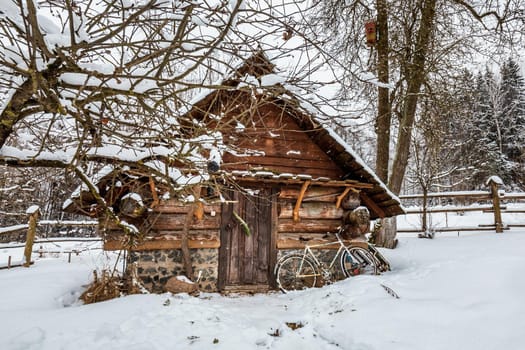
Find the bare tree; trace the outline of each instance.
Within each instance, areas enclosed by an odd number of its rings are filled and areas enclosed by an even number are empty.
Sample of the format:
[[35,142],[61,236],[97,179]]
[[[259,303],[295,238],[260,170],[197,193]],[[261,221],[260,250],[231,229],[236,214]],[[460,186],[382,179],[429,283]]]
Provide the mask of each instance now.
[[[255,92],[262,86],[250,73],[237,70],[242,63],[256,52],[262,51],[274,62],[283,61],[288,69],[281,72],[275,88],[290,87],[300,90],[311,108],[317,108],[314,101],[319,85],[309,83],[308,77],[319,68],[323,58],[318,46],[305,38],[294,26],[294,18],[301,15],[306,2],[246,1],[105,0],[5,0],[0,11],[0,161],[8,166],[61,168],[75,174],[96,201],[100,210],[127,233],[131,246],[141,233],[117,215],[99,192],[93,177],[104,166],[114,168],[130,166],[138,173],[159,179],[171,196],[187,196],[194,191],[194,183],[208,180],[208,164],[216,150],[224,149],[219,122],[214,129],[196,119],[190,111],[195,102],[211,91],[231,89],[230,78],[243,81],[242,89]],[[186,256],[187,271],[191,268]]]
[[[364,92],[353,98],[370,98],[370,111],[375,108],[374,117],[377,136],[376,159],[376,171],[394,193],[400,193],[410,154],[410,147],[414,125],[418,115],[421,93],[424,86],[431,86],[434,79],[448,75],[463,67],[462,62],[470,60],[469,55],[474,52],[483,53],[493,52],[505,45],[509,46],[522,38],[518,28],[524,24],[523,5],[512,0],[495,2],[483,1],[473,5],[468,2],[432,0],[414,1],[316,1],[318,8],[311,21],[318,36],[326,35],[336,38],[327,44],[332,50],[343,54],[346,75],[345,82],[347,90]],[[364,44],[364,22],[373,18],[377,23],[379,39],[375,46],[369,47]],[[383,231],[380,243],[388,247],[395,246],[395,227]],[[390,148],[392,144],[396,148],[391,159]]]
[[459,171],[459,166],[452,162],[453,155],[455,148],[445,142],[451,120],[457,117],[458,112],[454,107],[455,96],[451,96],[446,86],[440,91],[435,91],[441,88],[434,85],[432,94],[425,94],[427,88],[423,91],[420,117],[415,123],[415,134],[411,142],[411,152],[412,156],[408,166],[406,179],[408,190],[422,191],[423,196],[422,203],[421,228],[425,237],[434,237],[427,209],[429,204],[428,194],[432,191],[439,191],[459,185],[462,180],[457,183],[450,183],[451,176]]

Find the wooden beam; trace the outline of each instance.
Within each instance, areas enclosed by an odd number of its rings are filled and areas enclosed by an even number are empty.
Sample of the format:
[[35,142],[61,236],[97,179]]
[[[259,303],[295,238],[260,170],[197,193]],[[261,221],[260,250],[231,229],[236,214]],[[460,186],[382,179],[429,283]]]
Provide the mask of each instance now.
[[[314,239],[307,241],[303,241],[291,239],[278,239],[277,244],[278,249],[286,250],[299,249],[304,249],[306,245],[310,246],[314,250],[334,250],[339,249],[339,245],[337,241],[334,242],[330,240],[326,239]],[[363,241],[344,241],[345,246],[355,246],[360,247],[366,249],[368,248],[368,243]],[[312,247],[316,245],[323,245],[318,247]],[[328,244],[326,243],[334,243],[332,244]]]
[[149,180],[150,190],[151,190],[153,201],[150,207],[151,208],[155,208],[159,203],[160,202],[156,191],[156,187],[153,179],[150,175]]
[[299,210],[301,206],[302,201],[307,190],[309,185],[310,185],[311,181],[310,182],[309,180],[304,182],[301,189],[294,208],[293,213],[293,218],[294,222],[298,222],[300,218],[299,215]]
[[[191,209],[191,205],[186,204],[178,202],[171,202],[171,199],[170,202],[161,201],[154,211],[155,213],[170,214],[185,214]],[[221,204],[203,204],[203,212],[213,217],[219,215],[221,211]]]
[[[287,184],[302,184],[304,180],[298,179],[281,178],[277,178],[277,176],[270,178],[256,177],[252,175],[247,175],[245,176],[237,174],[226,174],[232,177],[238,182],[248,182],[267,183],[274,184],[272,183]],[[311,179],[313,185],[317,186],[336,187],[352,187],[358,189],[370,189],[374,187],[374,185],[369,183],[364,183],[353,180],[346,180],[342,181],[340,180],[316,181],[316,179]]]
[[279,219],[278,226],[279,232],[295,232],[314,233],[318,233],[335,232],[339,227],[342,223],[342,219],[307,219],[303,218],[300,222],[296,222],[292,220],[286,219]]
[[[179,239],[175,240],[156,240],[144,241],[140,243],[135,247],[132,248],[132,251],[160,250],[181,249],[181,240]],[[193,249],[216,248],[220,248],[220,241],[217,239],[202,240],[198,240],[188,239],[188,248]],[[117,240],[109,240],[104,242],[104,250],[121,250],[125,248],[121,241]]]
[[[341,187],[323,187],[311,185],[308,189],[302,202],[310,201],[330,203],[332,206],[336,198],[341,192]],[[291,200],[295,200],[298,198],[300,191],[300,187],[294,186],[281,186],[279,193],[279,198]]]
[[[344,212],[341,208],[337,209],[332,203],[324,202],[308,202],[303,199],[303,202],[299,210],[299,214],[302,219],[337,219],[341,220]],[[288,203],[281,203],[278,218],[281,219],[293,219],[293,203],[286,202]]]
[[382,218],[386,217],[386,215],[385,211],[381,208],[369,197],[365,194],[366,193],[361,192],[360,196],[365,205],[375,213],[378,217]]
[[[285,250],[300,249],[304,249],[306,245],[310,246],[315,245],[331,243],[331,240],[323,240],[313,239],[308,241],[304,241],[291,239],[277,239],[277,248]],[[334,244],[330,244],[325,246],[320,247],[317,249],[329,250],[335,250],[339,248],[339,244],[335,241]],[[316,249],[318,248],[311,248]]]
[[336,208],[339,209],[341,205],[341,203],[345,196],[349,193],[352,188],[350,187],[346,187],[342,194],[337,197],[336,204]]

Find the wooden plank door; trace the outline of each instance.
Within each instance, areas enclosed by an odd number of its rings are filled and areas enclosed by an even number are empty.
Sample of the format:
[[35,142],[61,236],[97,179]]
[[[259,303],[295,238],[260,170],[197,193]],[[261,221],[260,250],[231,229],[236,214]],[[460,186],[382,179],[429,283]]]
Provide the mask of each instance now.
[[252,195],[247,195],[234,190],[226,194],[232,203],[223,204],[221,227],[221,245],[219,253],[219,289],[223,290],[228,289],[263,289],[271,284],[271,277],[273,268],[272,264],[275,260],[276,254],[275,243],[272,237],[272,189],[262,189],[257,191]]

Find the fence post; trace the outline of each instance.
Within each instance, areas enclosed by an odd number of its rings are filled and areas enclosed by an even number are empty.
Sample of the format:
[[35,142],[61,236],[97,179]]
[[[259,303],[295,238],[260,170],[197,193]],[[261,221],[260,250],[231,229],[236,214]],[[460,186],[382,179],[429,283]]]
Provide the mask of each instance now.
[[26,213],[29,215],[28,222],[28,229],[26,238],[26,242],[24,252],[25,261],[23,265],[25,267],[29,267],[31,263],[31,257],[33,246],[35,236],[36,232],[37,223],[40,211],[38,206],[34,205],[27,209]]
[[503,184],[502,180],[496,176],[491,176],[487,181],[487,183],[490,187],[492,197],[494,213],[494,221],[496,233],[503,233],[503,226],[501,213],[501,209],[499,191],[499,186]]

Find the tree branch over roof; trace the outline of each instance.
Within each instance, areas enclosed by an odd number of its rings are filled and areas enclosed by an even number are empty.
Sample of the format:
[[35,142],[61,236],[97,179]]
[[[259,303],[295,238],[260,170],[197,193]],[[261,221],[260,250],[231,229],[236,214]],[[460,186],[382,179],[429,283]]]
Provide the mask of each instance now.
[[478,12],[474,7],[474,6],[462,0],[452,0],[456,3],[462,6],[467,9],[470,14],[483,25],[485,29],[488,29],[484,20],[487,17],[492,16],[497,20],[497,24],[496,29],[501,29],[503,24],[506,20],[506,15],[508,4],[508,2],[505,7],[504,15],[500,15],[496,10],[492,10],[485,12]]

